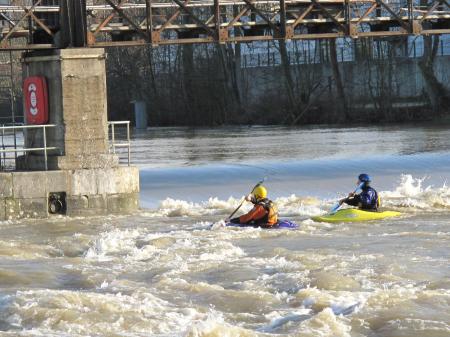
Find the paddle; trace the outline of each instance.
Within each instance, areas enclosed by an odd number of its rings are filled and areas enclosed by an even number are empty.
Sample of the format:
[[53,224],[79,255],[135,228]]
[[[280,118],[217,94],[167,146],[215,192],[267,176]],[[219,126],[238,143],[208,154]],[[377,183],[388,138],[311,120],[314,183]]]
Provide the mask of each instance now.
[[[339,201],[335,206],[331,209],[330,214],[333,214],[337,212],[342,205]],[[359,190],[364,186],[364,182],[361,182],[353,192],[354,193],[355,193]]]
[[[234,215],[242,206],[246,200],[244,197],[244,199],[240,204],[231,214],[225,221],[229,221]],[[263,180],[262,180],[256,184],[252,190],[252,191],[257,187],[261,185],[266,181],[267,177],[264,177]]]

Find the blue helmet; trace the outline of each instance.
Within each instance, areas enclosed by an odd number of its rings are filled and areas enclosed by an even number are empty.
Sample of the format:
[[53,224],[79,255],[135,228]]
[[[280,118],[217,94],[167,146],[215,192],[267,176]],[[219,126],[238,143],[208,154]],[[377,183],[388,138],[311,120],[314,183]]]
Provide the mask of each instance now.
[[366,183],[366,184],[371,182],[371,179],[369,175],[364,173],[363,173],[358,176],[358,180],[361,182]]

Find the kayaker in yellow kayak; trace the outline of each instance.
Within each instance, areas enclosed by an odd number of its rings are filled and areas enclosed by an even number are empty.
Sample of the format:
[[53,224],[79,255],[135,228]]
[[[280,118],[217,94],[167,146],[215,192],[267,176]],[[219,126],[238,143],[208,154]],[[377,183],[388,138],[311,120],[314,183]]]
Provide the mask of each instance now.
[[339,204],[341,205],[344,203],[348,205],[357,207],[363,210],[371,210],[376,211],[380,206],[380,200],[378,194],[376,190],[370,186],[371,180],[370,176],[364,173],[363,173],[358,176],[358,180],[357,185],[363,191],[359,194],[354,193],[356,192],[351,192],[348,197],[340,200]]
[[261,185],[257,185],[249,195],[244,200],[254,203],[254,207],[248,213],[236,218],[231,219],[230,222],[237,224],[242,224],[254,226],[271,227],[277,224],[278,220],[278,213],[277,209],[275,205],[272,201],[267,198],[267,191],[265,187]]

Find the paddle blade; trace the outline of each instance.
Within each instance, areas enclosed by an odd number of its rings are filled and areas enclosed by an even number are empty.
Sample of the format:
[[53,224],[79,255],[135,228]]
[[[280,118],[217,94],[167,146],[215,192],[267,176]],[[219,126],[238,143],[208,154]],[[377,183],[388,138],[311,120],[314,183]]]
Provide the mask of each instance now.
[[226,222],[223,220],[221,220],[217,222],[212,224],[211,225],[209,229],[212,230],[217,230],[221,228],[226,227]]

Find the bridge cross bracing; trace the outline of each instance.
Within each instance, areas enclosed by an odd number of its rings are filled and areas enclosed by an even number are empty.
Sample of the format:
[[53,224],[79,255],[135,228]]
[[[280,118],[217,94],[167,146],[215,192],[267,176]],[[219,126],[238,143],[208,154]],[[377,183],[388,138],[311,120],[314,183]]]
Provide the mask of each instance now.
[[100,47],[148,44],[157,45],[172,44],[246,42],[275,40],[318,39],[348,37],[352,38],[442,34],[450,34],[450,0],[133,0],[0,0],[0,49],[38,49],[76,47]]

